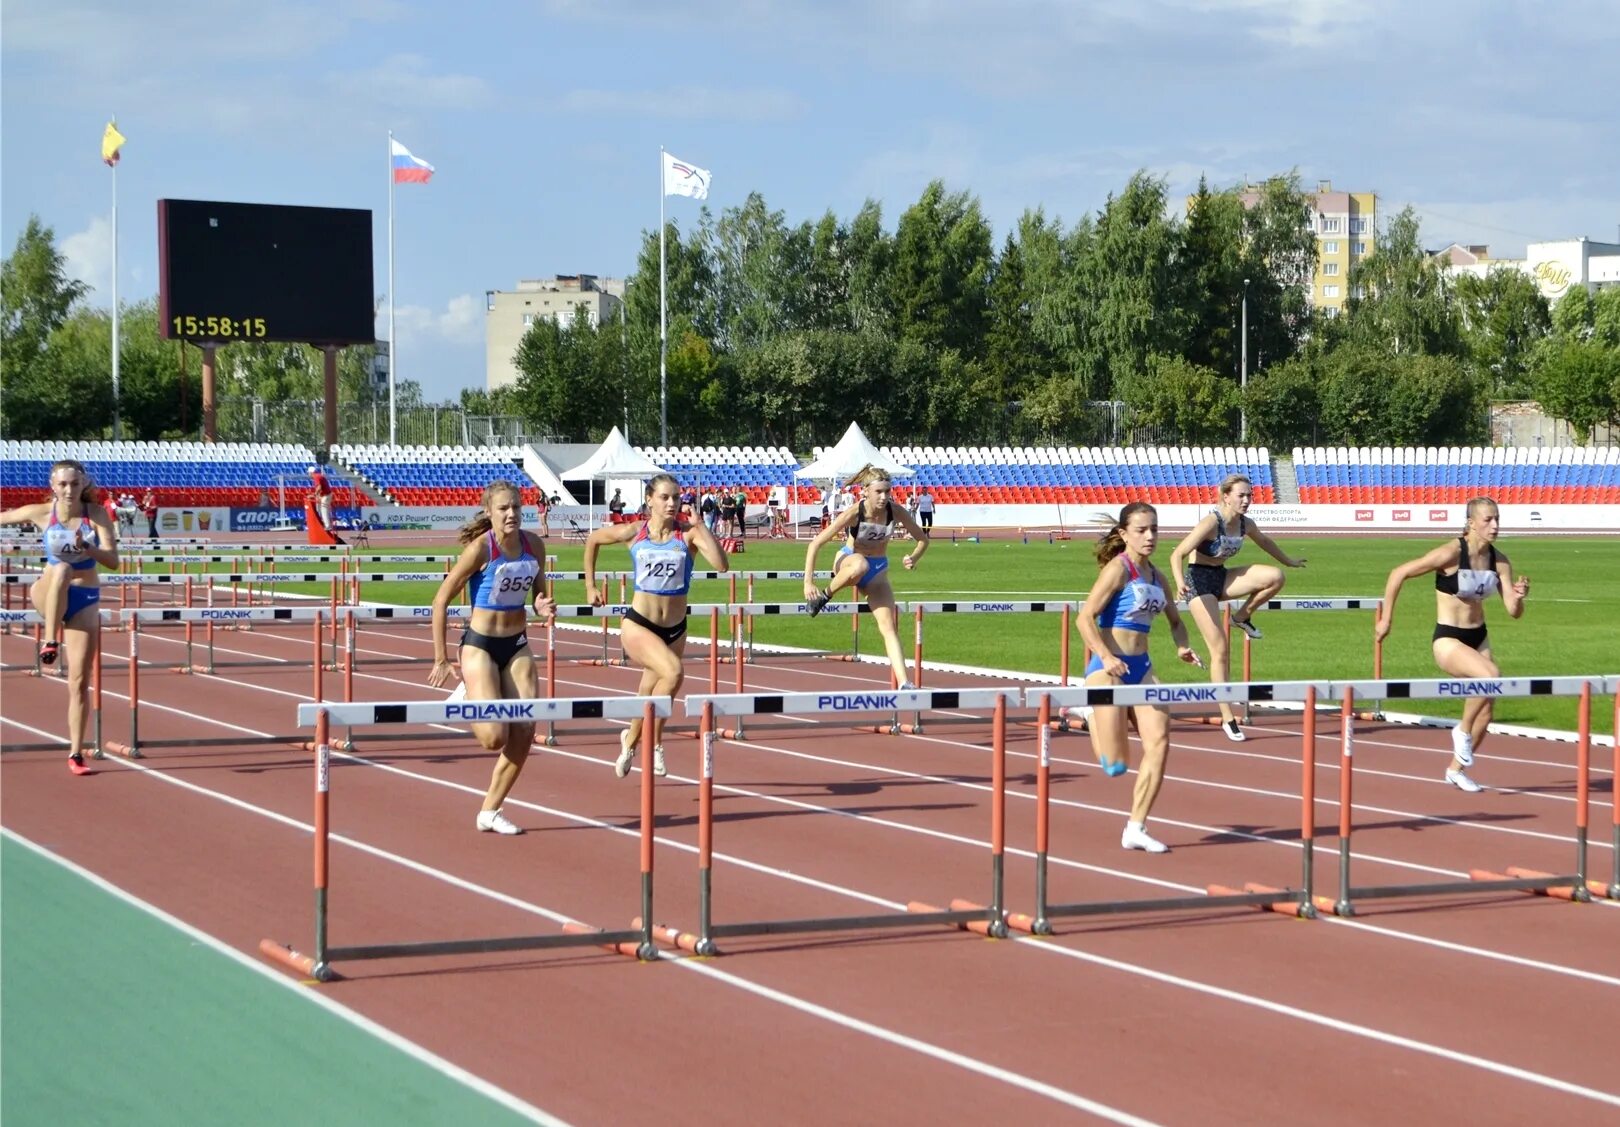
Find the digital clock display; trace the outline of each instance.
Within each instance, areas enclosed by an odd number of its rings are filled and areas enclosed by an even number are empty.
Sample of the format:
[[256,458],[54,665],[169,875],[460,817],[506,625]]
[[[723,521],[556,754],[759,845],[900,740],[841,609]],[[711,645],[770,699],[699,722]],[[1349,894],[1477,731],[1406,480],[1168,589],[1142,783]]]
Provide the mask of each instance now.
[[249,341],[305,342],[318,345],[370,344],[375,338],[371,211],[367,210],[161,199],[158,203],[160,333],[164,338],[215,344]]

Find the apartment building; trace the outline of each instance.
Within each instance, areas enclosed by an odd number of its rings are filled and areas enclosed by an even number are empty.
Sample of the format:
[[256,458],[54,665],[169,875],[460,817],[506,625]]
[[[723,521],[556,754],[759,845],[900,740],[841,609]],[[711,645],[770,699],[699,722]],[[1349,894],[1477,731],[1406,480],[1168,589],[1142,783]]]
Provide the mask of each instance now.
[[514,356],[523,336],[538,319],[550,320],[566,328],[582,313],[593,326],[619,319],[625,290],[623,280],[583,274],[539,279],[520,280],[515,291],[486,291],[486,389],[491,390],[514,383],[517,377]]

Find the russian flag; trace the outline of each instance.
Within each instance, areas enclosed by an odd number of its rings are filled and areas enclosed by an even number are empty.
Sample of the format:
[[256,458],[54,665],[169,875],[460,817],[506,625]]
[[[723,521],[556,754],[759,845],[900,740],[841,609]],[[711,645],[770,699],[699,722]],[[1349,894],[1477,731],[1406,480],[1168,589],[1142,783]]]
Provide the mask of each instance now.
[[396,140],[390,139],[393,183],[427,183],[431,178],[435,170],[433,165],[415,156],[404,146]]

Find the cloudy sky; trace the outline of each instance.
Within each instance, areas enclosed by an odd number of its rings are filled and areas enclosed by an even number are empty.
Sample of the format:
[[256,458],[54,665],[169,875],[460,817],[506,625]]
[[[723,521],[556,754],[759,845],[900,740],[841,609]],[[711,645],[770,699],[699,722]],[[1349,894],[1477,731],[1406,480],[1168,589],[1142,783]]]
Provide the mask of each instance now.
[[[932,178],[978,195],[1000,239],[1025,208],[1072,221],[1098,209],[1140,167],[1165,177],[1178,195],[1206,175],[1217,187],[1296,168],[1307,183],[1378,192],[1384,215],[1414,205],[1428,245],[1488,242],[1496,255],[1521,254],[1526,242],[1575,237],[1620,239],[1620,10],[1614,0],[1421,0],[995,0],[498,0],[468,4],[395,0],[6,0],[0,19],[0,224],[7,254],[31,213],[53,227],[73,267],[105,305],[112,281],[111,174],[98,160],[101,128],[113,114],[129,140],[118,172],[120,297],[137,299],[156,292],[155,200],[168,197],[372,208],[378,295],[387,290],[387,130],[438,169],[432,183],[396,191],[398,368],[436,400],[483,381],[483,294],[526,278],[585,272],[621,277],[632,269],[642,231],[657,229],[659,146],[714,173],[710,207],[723,210],[756,190],[792,223],[880,201],[889,227]],[[699,205],[671,197],[669,215],[689,226]]]

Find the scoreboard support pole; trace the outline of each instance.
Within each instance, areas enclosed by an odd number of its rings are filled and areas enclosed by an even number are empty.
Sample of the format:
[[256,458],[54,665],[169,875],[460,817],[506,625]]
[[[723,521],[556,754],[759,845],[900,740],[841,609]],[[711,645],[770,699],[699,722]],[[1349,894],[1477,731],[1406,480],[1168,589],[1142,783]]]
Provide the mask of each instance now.
[[216,344],[204,342],[201,345],[202,357],[202,433],[204,442],[211,443],[217,442],[217,422],[215,384],[216,362]]
[[322,348],[324,379],[324,428],[325,444],[329,450],[338,443],[337,403],[338,399],[337,370],[337,356],[338,350],[335,346],[327,345]]

